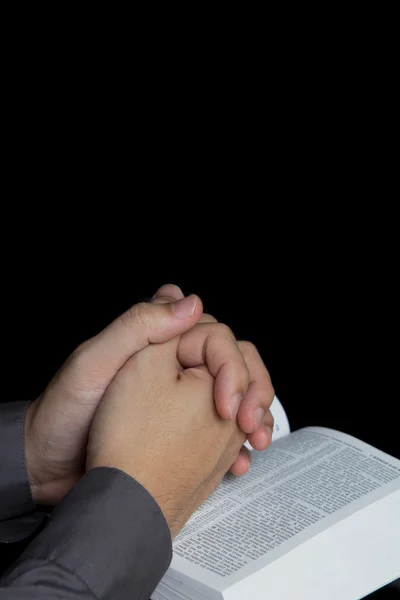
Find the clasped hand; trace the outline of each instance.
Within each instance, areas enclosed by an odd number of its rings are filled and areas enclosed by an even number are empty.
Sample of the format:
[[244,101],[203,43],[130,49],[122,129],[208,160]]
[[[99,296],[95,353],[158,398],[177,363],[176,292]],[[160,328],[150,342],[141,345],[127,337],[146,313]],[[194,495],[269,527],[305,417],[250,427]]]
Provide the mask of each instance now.
[[256,450],[264,450],[271,441],[273,419],[269,408],[274,395],[269,375],[255,347],[248,342],[237,342],[231,330],[203,312],[201,300],[196,296],[184,297],[180,289],[170,284],[159,289],[151,303],[137,304],[100,333],[77,348],[40,397],[28,407],[25,422],[25,451],[33,499],[39,503],[56,504],[89,469],[105,466],[119,468],[133,477],[151,493],[161,508],[174,536],[194,510],[215,488],[229,468],[236,475],[243,475],[250,466],[249,452],[242,446],[247,437]]

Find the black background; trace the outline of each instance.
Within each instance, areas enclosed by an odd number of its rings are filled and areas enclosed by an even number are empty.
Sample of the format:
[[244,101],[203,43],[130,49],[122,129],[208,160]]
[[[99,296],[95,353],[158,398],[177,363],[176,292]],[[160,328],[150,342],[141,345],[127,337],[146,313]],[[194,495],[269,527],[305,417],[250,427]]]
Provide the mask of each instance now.
[[[385,61],[368,56],[368,44],[362,44],[362,56],[345,51],[341,59],[335,37],[328,51],[320,52],[320,41],[292,40],[284,28],[267,52],[256,35],[245,57],[240,34],[221,60],[213,50],[205,61],[203,44],[199,45],[200,58],[195,64],[178,42],[175,56],[156,50],[154,59],[147,63],[151,50],[147,40],[133,66],[131,52],[119,49],[112,60],[103,38],[89,54],[79,51],[74,61],[69,37],[60,53],[53,51],[48,27],[42,40],[38,35],[27,51],[13,40],[4,68],[3,146],[1,233],[2,402],[37,397],[74,347],[138,300],[151,295],[161,283],[172,282],[200,295],[208,311],[231,326],[239,338],[252,340],[258,346],[293,429],[312,424],[338,428],[400,458],[397,375],[398,371],[398,229],[389,177],[398,169],[384,133],[393,131],[392,93],[384,88],[394,79],[385,73]],[[324,38],[325,27],[316,28]]]

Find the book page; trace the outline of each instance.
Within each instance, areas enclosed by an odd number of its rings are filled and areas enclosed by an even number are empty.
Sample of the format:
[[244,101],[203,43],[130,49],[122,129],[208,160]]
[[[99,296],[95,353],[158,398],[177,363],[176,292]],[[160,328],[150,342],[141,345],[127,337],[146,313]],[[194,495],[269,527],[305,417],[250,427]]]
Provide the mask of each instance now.
[[219,487],[191,518],[174,541],[174,557],[170,568],[166,575],[166,581],[177,578],[191,583],[201,593],[205,585],[210,589],[223,590],[274,560],[331,525],[400,488],[400,461],[346,434],[323,428],[312,427],[297,431],[275,442],[264,452],[253,452],[253,463],[249,473],[239,479],[228,474]]
[[275,395],[270,408],[272,414],[274,418],[274,424],[272,437],[272,441],[275,441],[289,434],[290,430],[289,422],[285,411],[281,403]]

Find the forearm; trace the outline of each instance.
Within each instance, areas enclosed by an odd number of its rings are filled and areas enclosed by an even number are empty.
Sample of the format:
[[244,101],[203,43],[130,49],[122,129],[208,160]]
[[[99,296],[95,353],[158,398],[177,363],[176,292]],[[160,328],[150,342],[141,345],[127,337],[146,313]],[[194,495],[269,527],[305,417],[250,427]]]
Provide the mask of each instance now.
[[109,598],[125,600],[147,600],[168,567],[172,556],[172,545],[169,530],[161,511],[155,501],[142,486],[124,473],[115,469],[99,468],[88,473],[60,503],[53,512],[48,523],[2,580],[0,586],[0,599],[14,600],[33,597],[33,591],[44,600],[57,597],[63,600],[75,598],[105,600]]
[[25,411],[30,402],[13,402],[0,405],[0,542],[15,542],[31,535],[38,527],[43,519],[43,514],[36,511],[31,492],[26,465],[24,437],[24,429]]

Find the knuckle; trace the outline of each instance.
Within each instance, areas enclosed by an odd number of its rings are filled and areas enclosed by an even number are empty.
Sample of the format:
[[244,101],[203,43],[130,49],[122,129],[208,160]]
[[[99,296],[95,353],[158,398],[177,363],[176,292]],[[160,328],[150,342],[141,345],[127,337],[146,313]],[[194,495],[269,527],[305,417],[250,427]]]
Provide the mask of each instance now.
[[269,382],[267,394],[267,404],[268,408],[270,407],[273,401],[275,395],[275,391],[270,380],[269,381]]
[[152,299],[152,304],[167,304],[176,302],[176,298],[175,298],[172,296],[162,295],[164,296],[158,296]]
[[238,371],[240,375],[240,378],[243,395],[246,392],[250,382],[250,373],[248,368],[245,362],[243,362],[240,366]]
[[269,410],[270,407],[273,401],[275,394],[274,388],[273,388],[271,383],[269,382],[264,391],[262,391],[261,400],[260,404],[265,410]]
[[148,317],[149,305],[145,302],[140,302],[130,308],[124,313],[118,317],[123,325],[130,330],[134,328],[139,325],[142,326],[146,326],[148,321]]
[[236,343],[236,339],[233,333],[233,332],[229,326],[223,323],[215,323],[214,322],[213,327],[218,334],[222,337],[226,337],[226,338],[234,340]]
[[75,370],[79,370],[85,367],[87,351],[91,340],[86,340],[77,347],[71,354],[68,358],[66,362],[66,366]]
[[207,313],[203,313],[199,321],[199,323],[217,323],[218,321],[211,315]]
[[274,425],[274,418],[271,412],[268,410],[265,415],[264,421],[264,425],[267,425],[271,426],[272,429]]
[[249,341],[240,341],[239,344],[241,350],[244,355],[255,356],[259,356],[259,353],[254,343]]

